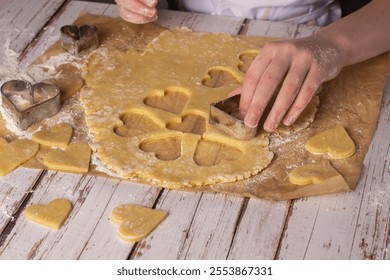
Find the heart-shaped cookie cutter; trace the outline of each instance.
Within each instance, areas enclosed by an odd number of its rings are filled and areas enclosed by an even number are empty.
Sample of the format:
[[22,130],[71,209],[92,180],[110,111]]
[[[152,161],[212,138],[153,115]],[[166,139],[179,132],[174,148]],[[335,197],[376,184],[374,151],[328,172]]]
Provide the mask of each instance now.
[[11,80],[4,83],[1,87],[2,106],[4,107],[4,111],[12,118],[17,126],[23,131],[33,124],[39,121],[52,116],[59,112],[60,108],[60,88],[54,84],[46,82],[42,82],[32,85],[28,82],[23,80]]
[[82,55],[89,51],[93,50],[97,48],[99,44],[97,30],[96,26],[92,25],[83,25],[79,26],[73,25],[66,25],[61,27],[61,43],[63,48],[67,51],[73,55],[77,56]]
[[239,119],[238,115],[239,107],[240,95],[236,95],[226,99],[210,104],[209,123],[217,128],[222,131],[240,140],[249,140],[255,137],[257,133],[257,127],[250,127],[246,125],[243,120]]

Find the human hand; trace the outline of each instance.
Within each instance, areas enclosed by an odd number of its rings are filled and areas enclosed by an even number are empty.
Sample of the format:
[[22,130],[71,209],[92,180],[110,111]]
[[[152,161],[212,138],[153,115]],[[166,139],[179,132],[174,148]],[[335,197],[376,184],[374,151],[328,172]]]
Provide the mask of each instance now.
[[118,6],[119,11],[122,18],[127,21],[132,23],[141,24],[152,22],[157,20],[157,11],[156,7],[158,0],[115,0]]
[[[304,38],[271,42],[264,46],[249,68],[244,78],[241,89],[240,110],[240,115],[243,119],[246,125],[253,127],[257,125],[275,90],[280,86],[280,88],[274,104],[264,123],[263,127],[266,131],[271,132],[275,130],[282,120],[284,125],[292,125],[307,105],[318,88],[322,83],[335,77],[340,71],[343,65],[343,59],[340,51],[325,38],[316,35]],[[231,95],[233,95],[239,91],[235,90]]]

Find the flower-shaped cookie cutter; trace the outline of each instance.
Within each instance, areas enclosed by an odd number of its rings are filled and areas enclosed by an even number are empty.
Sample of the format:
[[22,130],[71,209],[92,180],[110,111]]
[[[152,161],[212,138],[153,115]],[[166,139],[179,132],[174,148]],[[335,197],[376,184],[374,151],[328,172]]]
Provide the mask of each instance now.
[[73,25],[66,25],[61,27],[61,43],[63,48],[67,51],[73,55],[77,56],[82,55],[87,52],[93,50],[97,48],[99,44],[97,30],[96,26],[90,25],[83,25],[79,26]]
[[39,121],[52,116],[59,112],[60,108],[60,88],[54,84],[46,82],[42,82],[32,85],[30,83],[23,80],[11,80],[4,83],[1,87],[2,106],[4,107],[4,111],[12,118],[17,126],[23,131],[33,124]]
[[250,127],[246,125],[243,120],[239,119],[238,112],[239,114],[239,107],[240,95],[236,95],[226,99],[210,104],[209,123],[220,130],[240,140],[249,140],[255,137],[257,133],[257,127]]

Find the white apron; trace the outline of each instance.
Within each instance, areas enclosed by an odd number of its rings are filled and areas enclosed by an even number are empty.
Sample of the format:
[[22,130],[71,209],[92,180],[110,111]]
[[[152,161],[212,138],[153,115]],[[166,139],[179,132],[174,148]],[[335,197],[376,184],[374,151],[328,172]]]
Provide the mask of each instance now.
[[258,19],[274,21],[281,21],[293,23],[312,23],[323,26],[335,21],[341,17],[341,10],[337,1],[333,0],[180,0],[181,8],[187,11],[219,15],[233,16],[254,19]]

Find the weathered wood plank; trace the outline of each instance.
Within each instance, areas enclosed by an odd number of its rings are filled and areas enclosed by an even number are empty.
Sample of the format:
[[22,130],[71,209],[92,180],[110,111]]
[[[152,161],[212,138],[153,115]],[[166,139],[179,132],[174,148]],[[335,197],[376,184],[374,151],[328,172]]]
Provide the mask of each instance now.
[[274,259],[276,255],[283,230],[284,224],[289,208],[290,204],[285,202],[275,202],[257,199],[250,199],[240,222],[237,226],[237,230],[228,257],[230,259]]
[[[87,201],[82,206],[85,211],[91,211],[91,215],[96,211],[101,211],[100,218],[90,222],[95,223],[95,227],[88,240],[81,240],[80,245],[85,243],[81,253],[78,257],[80,259],[100,259],[104,260],[111,259],[127,259],[135,243],[126,243],[120,240],[117,236],[118,226],[114,225],[110,220],[112,210],[117,206],[121,204],[133,204],[140,205],[152,208],[161,190],[158,188],[122,181],[118,185],[114,185],[114,180],[108,180],[105,187],[104,192],[95,192],[90,194]],[[107,200],[99,206],[95,204],[96,197],[105,196],[106,189],[111,189],[112,195],[105,198]],[[68,244],[74,241],[70,236],[62,242],[62,247],[67,248]],[[85,218],[89,219],[91,218],[79,215],[78,220],[81,226],[85,222]],[[55,252],[51,252],[50,256],[59,257]],[[162,229],[158,228],[155,231],[157,235]]]
[[24,168],[19,168],[19,169],[11,173],[0,178],[0,209],[1,207],[0,216],[0,233],[2,232],[8,223],[13,220],[15,215],[22,204],[26,196],[29,194],[40,175],[42,171],[36,170],[32,170]]
[[0,38],[2,38],[2,42],[9,40],[11,49],[19,54],[32,40],[58,9],[66,0],[37,0],[33,1],[27,0],[22,0],[14,1],[8,0],[1,3],[0,18],[1,25],[0,32]]
[[[1,2],[0,17],[0,40],[4,43],[0,49],[0,58],[1,62],[0,69],[0,81],[3,83],[12,70],[17,77],[17,58],[21,51],[25,49],[32,39],[36,36],[51,17],[66,0],[41,0],[31,1],[25,0],[15,1],[7,0]],[[40,175],[42,171],[22,168],[19,168],[11,173],[0,178],[0,206],[2,210],[0,213],[0,232],[2,232],[9,221],[10,222],[25,198],[32,189],[37,179]],[[12,51],[12,57],[8,56]],[[2,75],[4,70],[4,78]]]
[[28,48],[28,52],[26,54],[22,59],[20,63],[20,68],[24,69],[30,65],[31,63],[60,38],[60,28],[64,25],[70,24],[74,22],[78,17],[82,11],[87,12],[93,14],[102,14],[111,6],[108,4],[102,4],[90,2],[80,1],[73,1],[68,3],[64,10],[59,14],[43,29],[39,39],[36,43]]
[[17,220],[15,225],[0,249],[0,259],[75,259],[79,258],[96,259],[126,259],[131,250],[133,244],[127,244],[121,241],[116,236],[117,227],[110,222],[111,211],[119,204],[126,203],[133,203],[150,207],[152,206],[160,190],[156,188],[105,178],[70,174],[65,175],[53,172],[49,172],[38,186],[28,204],[45,204],[56,198],[67,198],[72,202],[73,206],[72,212],[63,227],[58,231],[53,231],[34,224],[28,221],[22,216]]
[[142,260],[153,259],[178,259],[183,258],[183,252],[182,250],[192,224],[192,220],[197,210],[202,193],[186,193],[174,190],[170,190],[168,191],[164,191],[157,204],[157,208],[168,212],[168,217],[152,234],[140,242],[133,254],[132,259]]

